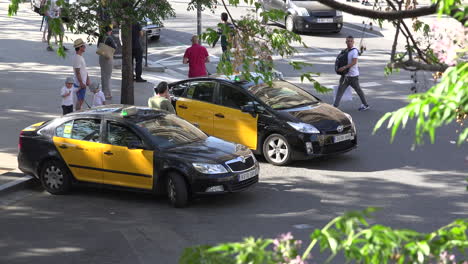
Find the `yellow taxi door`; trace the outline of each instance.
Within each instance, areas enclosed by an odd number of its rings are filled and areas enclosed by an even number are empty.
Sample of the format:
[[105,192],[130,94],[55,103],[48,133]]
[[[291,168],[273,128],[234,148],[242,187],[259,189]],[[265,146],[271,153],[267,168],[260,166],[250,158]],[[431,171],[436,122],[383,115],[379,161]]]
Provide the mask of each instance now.
[[107,121],[106,126],[107,131],[105,142],[102,149],[103,171],[103,183],[120,186],[144,189],[152,189],[153,185],[153,158],[154,152],[151,150],[145,150],[143,142],[139,136],[127,126],[116,122]]
[[101,121],[98,119],[79,119],[67,122],[57,128],[53,141],[58,151],[73,175],[77,180],[100,183],[102,182],[102,144],[100,141],[100,125]]
[[253,116],[249,113],[242,112],[240,107],[248,105],[253,105],[253,99],[244,92],[237,88],[223,84],[220,84],[219,89],[219,97],[218,104],[213,107],[214,127],[214,136],[230,141],[242,144],[252,149],[256,149],[257,145],[257,127],[258,115]]
[[216,84],[215,82],[207,81],[194,81],[189,84],[186,92],[183,96],[179,97],[176,103],[176,109],[177,115],[193,124],[209,135],[213,135],[213,102]]

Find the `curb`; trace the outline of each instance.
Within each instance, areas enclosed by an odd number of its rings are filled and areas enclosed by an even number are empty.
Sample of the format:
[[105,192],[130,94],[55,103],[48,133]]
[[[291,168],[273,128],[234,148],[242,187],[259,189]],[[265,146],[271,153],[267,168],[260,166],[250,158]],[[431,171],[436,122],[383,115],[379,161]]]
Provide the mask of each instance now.
[[[25,175],[23,173],[12,171],[14,172],[8,172],[0,175],[0,177],[3,176],[13,176],[18,178],[4,184],[0,185],[0,196],[3,195],[22,189],[24,189],[39,184],[35,177],[29,175]],[[19,177],[17,176],[22,175],[23,175],[25,176]]]

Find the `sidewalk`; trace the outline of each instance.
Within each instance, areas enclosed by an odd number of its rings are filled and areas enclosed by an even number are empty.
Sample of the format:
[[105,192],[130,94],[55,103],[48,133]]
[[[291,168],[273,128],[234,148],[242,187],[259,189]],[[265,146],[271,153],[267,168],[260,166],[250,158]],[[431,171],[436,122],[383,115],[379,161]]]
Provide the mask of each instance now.
[[[31,124],[61,116],[61,109],[59,92],[64,83],[65,77],[73,75],[71,64],[71,59],[74,53],[72,42],[78,38],[87,39],[87,35],[76,35],[66,32],[65,45],[69,50],[66,58],[61,58],[54,52],[46,51],[46,43],[41,42],[42,34],[39,30],[42,18],[31,10],[29,3],[21,3],[17,16],[7,17],[9,1],[0,1],[0,80],[0,120],[2,129],[0,140],[0,195],[14,187],[25,186],[31,182],[30,177],[22,178],[26,176],[17,169],[17,145],[20,131]],[[170,80],[175,78],[164,72],[157,72],[143,71],[143,78],[148,79],[149,83],[135,83],[135,105],[146,105],[149,97],[153,95],[153,86],[162,80]],[[94,42],[88,46],[84,55],[92,82],[100,82],[100,69],[96,52],[96,46]],[[109,103],[120,103],[121,69],[114,69],[112,76],[112,99]],[[92,103],[92,94],[88,90],[85,101]]]

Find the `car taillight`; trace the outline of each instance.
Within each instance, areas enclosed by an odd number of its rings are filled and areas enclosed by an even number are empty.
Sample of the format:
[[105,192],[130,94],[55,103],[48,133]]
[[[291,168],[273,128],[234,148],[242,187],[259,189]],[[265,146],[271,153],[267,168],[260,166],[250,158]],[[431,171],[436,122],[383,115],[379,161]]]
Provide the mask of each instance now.
[[21,150],[22,146],[22,142],[23,134],[25,132],[21,131],[19,137],[18,150]]

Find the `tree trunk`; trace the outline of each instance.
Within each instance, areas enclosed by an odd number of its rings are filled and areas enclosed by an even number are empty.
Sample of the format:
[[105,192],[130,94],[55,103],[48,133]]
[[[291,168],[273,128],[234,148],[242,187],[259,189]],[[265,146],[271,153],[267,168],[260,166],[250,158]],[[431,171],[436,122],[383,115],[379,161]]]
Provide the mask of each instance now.
[[133,70],[132,47],[132,27],[131,23],[125,22],[121,24],[122,35],[121,33],[122,39],[122,74],[121,97],[121,103],[125,104],[134,105],[134,93]]

